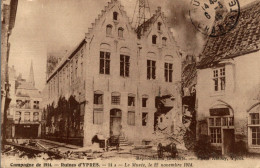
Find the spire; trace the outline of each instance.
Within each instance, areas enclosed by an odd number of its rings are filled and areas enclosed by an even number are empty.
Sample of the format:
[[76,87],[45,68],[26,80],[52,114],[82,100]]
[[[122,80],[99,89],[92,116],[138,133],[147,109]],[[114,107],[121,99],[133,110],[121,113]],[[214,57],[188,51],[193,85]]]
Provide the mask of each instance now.
[[34,77],[33,66],[33,62],[31,61],[30,73],[29,74],[28,83],[31,83],[34,87],[35,85]]

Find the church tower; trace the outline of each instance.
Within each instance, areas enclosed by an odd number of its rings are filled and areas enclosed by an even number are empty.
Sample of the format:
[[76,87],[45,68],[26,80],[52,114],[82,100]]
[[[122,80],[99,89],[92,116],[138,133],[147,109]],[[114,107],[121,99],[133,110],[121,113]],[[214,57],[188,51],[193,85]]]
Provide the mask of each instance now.
[[33,66],[33,62],[31,61],[30,73],[29,74],[28,83],[31,83],[34,87],[35,85],[34,77]]

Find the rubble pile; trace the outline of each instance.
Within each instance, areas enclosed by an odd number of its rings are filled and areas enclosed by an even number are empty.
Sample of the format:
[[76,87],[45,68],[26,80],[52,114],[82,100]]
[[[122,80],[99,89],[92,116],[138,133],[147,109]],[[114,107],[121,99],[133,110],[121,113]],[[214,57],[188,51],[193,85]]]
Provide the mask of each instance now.
[[63,149],[61,152],[60,147],[62,146],[57,146],[53,145],[50,147],[45,146],[37,140],[30,140],[22,143],[7,142],[3,151],[2,152],[2,156],[4,157],[8,157],[12,156],[16,158],[30,159],[39,158],[45,160],[57,160],[61,159],[76,160],[81,159],[88,160],[92,159],[103,158],[105,159],[113,157],[117,154],[124,155],[128,154],[132,155],[131,151],[132,147],[131,146],[127,146],[121,147],[118,149],[115,147],[110,147],[108,151],[105,151],[105,149],[98,147],[100,146],[96,143],[95,143],[91,146],[90,146],[83,148],[65,150],[70,148]]

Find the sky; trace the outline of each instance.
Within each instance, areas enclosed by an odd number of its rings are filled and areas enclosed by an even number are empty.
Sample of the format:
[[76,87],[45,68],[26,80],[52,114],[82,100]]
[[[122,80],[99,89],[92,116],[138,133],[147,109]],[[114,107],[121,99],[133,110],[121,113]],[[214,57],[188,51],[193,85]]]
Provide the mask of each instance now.
[[[10,38],[11,47],[10,51],[9,66],[14,65],[18,75],[20,72],[23,76],[23,78],[27,79],[29,75],[30,65],[32,60],[34,67],[34,72],[36,87],[41,90],[44,88],[46,77],[46,67],[47,55],[50,54],[59,56],[64,54],[72,49],[83,39],[91,24],[106,5],[109,0],[19,0],[16,18],[15,25]],[[190,0],[160,0],[160,4],[157,0],[149,0],[151,15],[156,10],[158,5],[160,5],[168,18],[177,42],[182,49],[192,53],[199,52],[204,41],[204,37],[196,32],[194,27],[191,26],[187,17],[188,7]],[[120,0],[125,9],[130,20],[133,16],[136,0]],[[253,0],[240,0],[241,7]]]

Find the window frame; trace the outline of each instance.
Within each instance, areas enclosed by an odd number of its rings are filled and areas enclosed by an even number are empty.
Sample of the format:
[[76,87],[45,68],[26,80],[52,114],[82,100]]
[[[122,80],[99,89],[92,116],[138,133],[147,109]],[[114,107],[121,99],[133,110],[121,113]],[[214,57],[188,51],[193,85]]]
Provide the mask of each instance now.
[[[211,144],[215,145],[219,145],[222,144],[222,131],[224,129],[234,129],[234,116],[230,115],[227,115],[223,116],[212,116],[208,117],[208,121],[207,119],[208,125],[208,130],[210,138],[210,140]],[[220,129],[220,138],[221,140],[219,142],[218,140],[217,133],[219,132],[213,132],[213,134],[216,134],[213,137],[217,139],[214,139],[212,142],[212,130],[214,129],[214,130],[219,129]]]
[[172,83],[173,81],[173,63],[171,63],[165,62],[164,67],[164,72],[165,82],[167,82]]
[[120,54],[120,76],[123,77],[130,77],[130,56],[122,54]]
[[93,103],[95,105],[103,105],[104,101],[103,103],[103,97],[105,95],[101,92],[94,92]]
[[[260,148],[260,112],[254,111],[250,112],[249,111],[248,124],[248,141],[249,147],[254,148]],[[258,131],[253,131],[254,129]],[[254,118],[251,117],[254,115]],[[254,142],[255,139],[255,144]]]
[[135,95],[131,94],[129,94],[128,97],[128,107],[135,107],[135,103],[136,105],[135,100]]
[[212,77],[214,88],[214,92],[222,92],[226,90],[226,72],[225,67],[221,67],[213,69],[213,79]]
[[150,80],[155,80],[156,78],[156,61],[152,60],[147,60],[147,79]]
[[[100,51],[100,59],[99,70],[99,74],[108,75],[110,75],[110,66],[111,58],[110,60],[111,56],[111,53],[107,51]],[[103,52],[103,57],[102,55]]]
[[112,92],[111,95],[111,105],[120,105],[121,103],[121,94],[118,92]]

